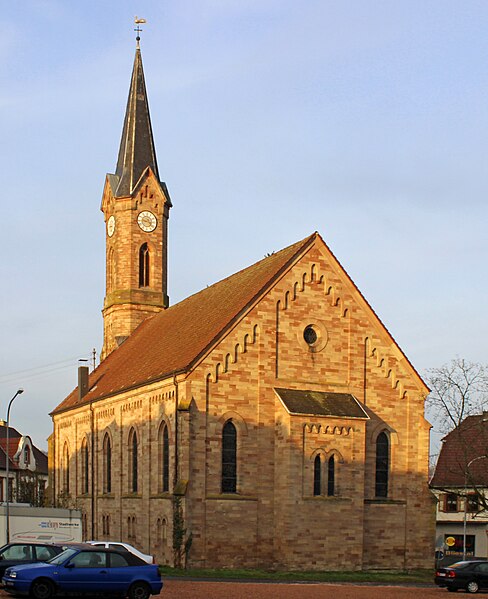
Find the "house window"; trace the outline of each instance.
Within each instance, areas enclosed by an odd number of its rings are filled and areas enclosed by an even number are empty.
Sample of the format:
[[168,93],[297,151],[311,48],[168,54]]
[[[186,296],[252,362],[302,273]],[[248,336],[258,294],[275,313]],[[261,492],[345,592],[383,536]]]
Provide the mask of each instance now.
[[230,419],[224,425],[222,433],[222,466],[221,487],[222,493],[236,493],[237,481],[237,432],[235,426]]
[[314,460],[314,466],[313,489],[313,496],[321,496],[321,456],[317,455]]
[[130,480],[130,490],[135,493],[138,491],[138,444],[136,431],[133,428],[129,437],[129,448]]
[[160,461],[161,483],[160,487],[162,492],[169,492],[169,440],[168,427],[165,423],[160,430]]
[[388,497],[389,467],[389,441],[386,433],[383,432],[378,435],[376,442],[376,465],[375,488],[375,497]]
[[105,493],[111,493],[112,488],[111,485],[112,480],[111,463],[112,459],[111,442],[110,437],[108,433],[106,433],[104,438],[103,445],[103,489]]
[[25,465],[29,465],[30,463],[30,454],[31,456],[30,448],[27,444],[24,448],[23,456],[23,460]]
[[481,510],[480,509],[480,505],[479,496],[477,493],[470,493],[466,496],[465,501],[467,501],[467,511],[472,513],[476,513]]
[[145,243],[140,247],[139,254],[139,287],[148,287],[150,283],[150,274],[149,276],[150,268],[150,260],[149,249],[147,243]]
[[328,472],[327,485],[327,496],[335,496],[335,458],[333,454],[329,459],[327,468]]
[[88,447],[87,443],[86,438],[82,441],[81,452],[81,460],[82,478],[81,476],[82,482],[82,494],[87,494],[89,491],[89,460]]
[[444,496],[444,511],[447,512],[458,512],[458,498],[457,494],[453,493],[446,493]]

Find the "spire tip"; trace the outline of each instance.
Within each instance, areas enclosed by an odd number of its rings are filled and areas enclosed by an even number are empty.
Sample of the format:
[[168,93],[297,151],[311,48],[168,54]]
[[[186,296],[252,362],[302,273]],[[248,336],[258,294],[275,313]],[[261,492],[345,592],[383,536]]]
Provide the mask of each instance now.
[[142,18],[137,18],[139,17],[135,16],[134,23],[138,26],[133,30],[137,33],[136,40],[136,49],[140,49],[140,33],[143,31],[140,27],[141,24],[146,24],[146,20]]

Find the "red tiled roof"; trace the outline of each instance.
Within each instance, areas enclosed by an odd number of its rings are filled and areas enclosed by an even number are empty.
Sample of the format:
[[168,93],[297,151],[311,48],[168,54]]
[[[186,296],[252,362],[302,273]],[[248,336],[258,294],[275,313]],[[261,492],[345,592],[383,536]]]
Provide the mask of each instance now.
[[79,403],[76,389],[54,409],[53,414],[136,387],[165,378],[171,374],[189,369],[235,321],[276,279],[284,271],[313,244],[318,234],[314,234],[197,293],[144,321],[119,348],[114,351],[90,374],[89,383],[90,390]]
[[469,485],[488,487],[488,458],[482,456],[488,456],[488,413],[478,415],[468,416],[459,426],[448,434],[444,439],[433,476],[430,483],[432,487],[463,487],[465,483],[465,476],[467,472],[467,481]]
[[[18,470],[18,462],[13,459],[19,448],[20,439],[23,437],[16,429],[10,427],[9,436],[8,452],[9,460],[9,468],[12,470]],[[48,470],[47,455],[45,454],[32,444],[32,448],[36,464],[36,471],[47,474]],[[6,451],[7,447],[6,438],[6,426],[0,426],[0,469],[5,470],[6,468]]]

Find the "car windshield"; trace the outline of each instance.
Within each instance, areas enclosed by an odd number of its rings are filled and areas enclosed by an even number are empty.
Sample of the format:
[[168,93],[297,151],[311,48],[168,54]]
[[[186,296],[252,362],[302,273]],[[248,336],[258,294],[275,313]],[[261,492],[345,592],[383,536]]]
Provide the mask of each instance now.
[[48,561],[48,563],[57,565],[62,563],[78,552],[78,549],[68,548],[62,552]]

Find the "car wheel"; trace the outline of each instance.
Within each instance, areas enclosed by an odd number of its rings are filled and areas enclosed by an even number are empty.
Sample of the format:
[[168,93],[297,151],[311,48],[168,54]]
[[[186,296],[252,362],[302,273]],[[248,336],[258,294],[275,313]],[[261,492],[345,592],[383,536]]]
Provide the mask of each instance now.
[[33,582],[31,586],[30,592],[32,599],[50,599],[54,594],[54,587],[51,581],[44,579],[40,579]]
[[466,587],[467,592],[472,593],[477,593],[479,589],[479,586],[477,582],[473,580],[469,582],[468,583]]
[[[128,594],[128,599],[148,599],[151,593],[148,585],[144,582],[134,582],[129,589]],[[39,597],[35,599],[40,599]]]

